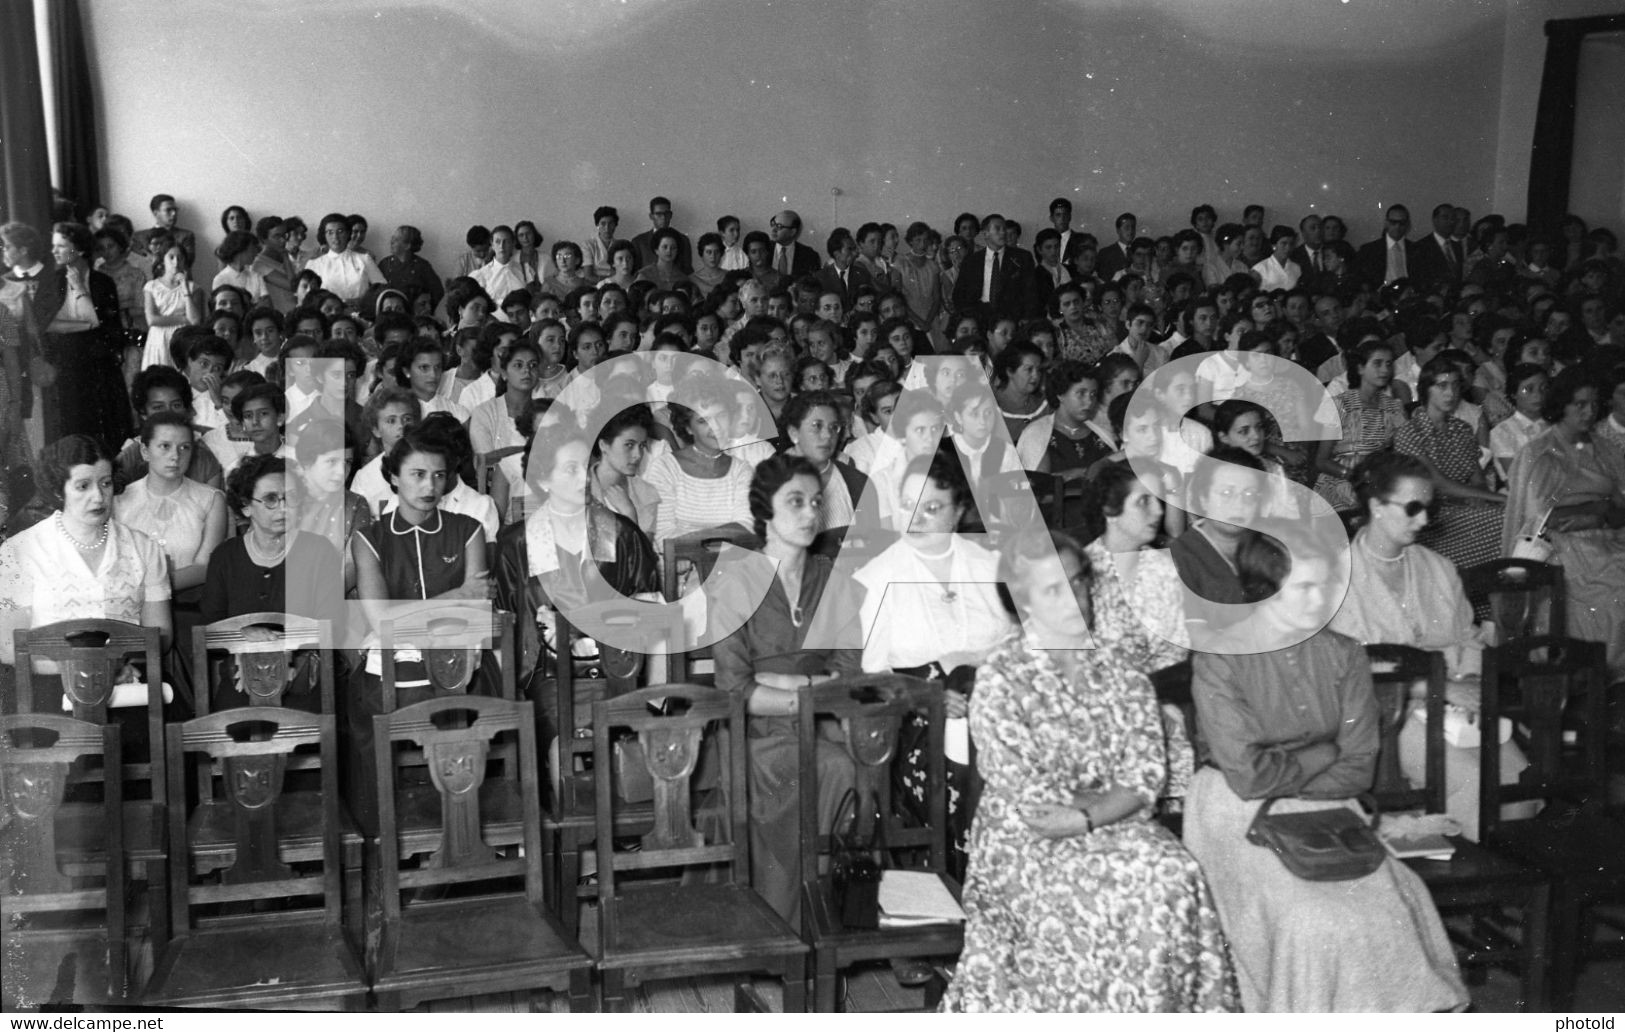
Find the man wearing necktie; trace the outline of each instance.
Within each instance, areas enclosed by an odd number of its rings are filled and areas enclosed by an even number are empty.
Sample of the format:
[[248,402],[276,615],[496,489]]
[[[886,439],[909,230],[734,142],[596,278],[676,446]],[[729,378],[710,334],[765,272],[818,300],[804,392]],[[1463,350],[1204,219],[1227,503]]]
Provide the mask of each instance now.
[[961,312],[979,306],[997,318],[1025,319],[1032,307],[1030,296],[1033,279],[1033,265],[1030,253],[1005,246],[1005,220],[1001,214],[991,214],[983,220],[983,233],[988,245],[966,259],[954,288],[954,303]]
[[1412,276],[1411,263],[1413,247],[1406,239],[1411,224],[1408,210],[1403,204],[1390,205],[1385,214],[1383,236],[1362,246],[1356,256],[1356,271],[1368,283],[1383,285]]
[[772,217],[769,224],[769,234],[774,244],[773,269],[793,279],[817,273],[822,263],[814,249],[798,241],[803,228],[799,213],[787,209]]
[[831,232],[826,245],[832,262],[818,272],[818,279],[823,292],[838,294],[841,298],[843,311],[851,312],[856,292],[863,288],[874,286],[873,278],[867,269],[855,263],[858,252],[856,241],[850,230],[842,227]]
[[1453,238],[1457,210],[1453,204],[1446,203],[1436,206],[1431,217],[1434,232],[1418,245],[1412,276],[1422,287],[1459,287],[1463,278],[1465,256],[1461,242]]

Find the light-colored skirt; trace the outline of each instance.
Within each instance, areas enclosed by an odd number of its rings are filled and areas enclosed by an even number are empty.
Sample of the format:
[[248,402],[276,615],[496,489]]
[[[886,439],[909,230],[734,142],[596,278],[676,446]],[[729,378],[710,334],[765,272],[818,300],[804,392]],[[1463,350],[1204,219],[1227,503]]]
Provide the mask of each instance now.
[[[1290,873],[1270,850],[1245,841],[1246,831],[1263,800],[1242,800],[1217,770],[1207,766],[1197,772],[1186,797],[1184,844],[1202,865],[1230,946],[1244,1008],[1255,1012],[1423,1012],[1458,1009],[1469,1003],[1448,938],[1425,885],[1407,866],[1391,858],[1369,876],[1351,881],[1307,882]],[[1284,800],[1274,808],[1281,812],[1327,808],[1337,802]]]

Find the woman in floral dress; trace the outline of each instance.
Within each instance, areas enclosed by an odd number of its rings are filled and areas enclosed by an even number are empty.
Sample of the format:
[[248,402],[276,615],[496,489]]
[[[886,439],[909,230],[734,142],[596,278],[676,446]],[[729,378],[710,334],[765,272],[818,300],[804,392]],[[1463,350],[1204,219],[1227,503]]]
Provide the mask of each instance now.
[[1199,866],[1149,813],[1166,778],[1165,750],[1155,701],[1145,676],[1075,646],[1087,633],[1089,566],[1076,542],[1057,535],[1059,562],[1030,538],[1000,573],[1021,610],[1025,629],[1005,640],[980,670],[969,717],[986,786],[972,829],[970,866],[963,897],[967,916],[964,951],[943,1005],[948,1011],[1219,1011],[1235,1009],[1235,994],[1218,919]]

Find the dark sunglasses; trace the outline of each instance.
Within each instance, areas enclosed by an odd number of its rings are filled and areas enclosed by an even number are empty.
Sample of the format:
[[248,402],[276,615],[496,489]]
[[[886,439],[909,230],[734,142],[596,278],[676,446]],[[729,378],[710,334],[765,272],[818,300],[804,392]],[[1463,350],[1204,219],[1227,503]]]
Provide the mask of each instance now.
[[1413,500],[1402,504],[1392,500],[1385,499],[1384,503],[1399,506],[1408,518],[1413,518],[1429,509],[1429,503],[1418,500]]

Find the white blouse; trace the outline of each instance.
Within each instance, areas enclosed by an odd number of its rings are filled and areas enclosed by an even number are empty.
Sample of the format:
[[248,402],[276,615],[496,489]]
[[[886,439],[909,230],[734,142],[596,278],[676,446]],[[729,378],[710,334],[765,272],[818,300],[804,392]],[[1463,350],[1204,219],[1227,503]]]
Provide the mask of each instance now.
[[949,652],[986,652],[1016,627],[997,595],[998,555],[960,536],[950,537],[952,557],[946,583],[940,583],[908,541],[897,541],[859,570],[854,578],[866,589],[860,615],[865,636],[862,665],[865,672],[920,666],[939,660]]

